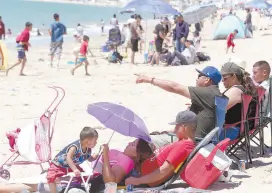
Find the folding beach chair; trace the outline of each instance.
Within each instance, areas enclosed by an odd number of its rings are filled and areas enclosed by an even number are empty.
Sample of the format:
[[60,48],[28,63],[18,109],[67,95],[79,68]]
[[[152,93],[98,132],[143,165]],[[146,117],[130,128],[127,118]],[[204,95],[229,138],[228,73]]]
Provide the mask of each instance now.
[[[224,95],[220,96],[216,96],[215,99],[215,109],[216,121],[215,126],[220,128],[220,131],[219,131],[217,136],[213,139],[213,143],[218,143],[220,141],[219,139],[221,132],[224,132],[224,127],[226,112],[227,107],[229,99]],[[226,133],[224,133],[224,138],[226,138]]]
[[[65,95],[65,91],[59,87],[48,87],[56,90],[56,96],[49,106],[39,119],[35,119],[31,124],[24,127],[17,128],[16,130],[6,133],[9,143],[12,154],[0,167],[0,176],[5,179],[9,181],[10,175],[9,168],[14,165],[26,165],[31,164],[40,165],[43,173],[44,171],[42,164],[50,162],[51,158],[51,143],[53,136],[54,132],[54,128],[58,110],[58,107]],[[17,158],[24,158],[17,162]]]
[[252,96],[246,94],[242,94],[241,98],[242,98],[241,118],[241,121],[233,124],[226,124],[224,125],[224,129],[227,129],[231,127],[234,127],[240,124],[240,136],[236,139],[232,140],[229,144],[229,148],[227,150],[227,154],[234,157],[238,160],[240,160],[240,159],[236,154],[238,150],[243,149],[242,145],[241,147],[241,142],[244,138],[245,142],[245,145],[246,149],[244,150],[246,153],[246,161],[252,163],[249,136],[249,127],[247,117],[248,113],[249,105],[252,99]]
[[[189,155],[186,160],[177,167],[174,172],[174,175],[162,185],[156,187],[148,188],[147,187],[147,191],[149,189],[156,190],[160,190],[165,189],[180,177],[180,175],[184,170],[187,165],[194,157],[199,151],[202,148],[210,143],[215,136],[216,136],[220,129],[219,127],[216,127],[208,134],[203,139],[194,149]],[[119,187],[122,188],[126,188],[124,187]],[[137,190],[137,188],[134,189]],[[139,189],[141,189],[140,187]]]
[[[215,127],[219,127],[219,131],[217,135],[212,139],[212,143],[215,144],[217,144],[220,140],[220,134],[225,131],[224,130],[224,125],[228,102],[230,100],[224,95],[220,95],[222,96],[215,96]],[[196,137],[196,141],[199,142],[203,140],[203,138]],[[226,137],[226,134],[224,132],[224,138]]]

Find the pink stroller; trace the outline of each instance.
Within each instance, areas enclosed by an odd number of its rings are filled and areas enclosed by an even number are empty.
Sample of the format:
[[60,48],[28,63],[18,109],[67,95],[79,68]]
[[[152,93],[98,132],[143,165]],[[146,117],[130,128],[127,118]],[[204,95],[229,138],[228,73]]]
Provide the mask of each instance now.
[[[13,131],[7,132],[6,135],[9,141],[10,149],[12,154],[0,167],[0,175],[3,179],[10,180],[10,175],[9,168],[13,165],[21,165],[32,164],[41,165],[42,173],[45,171],[42,165],[44,163],[48,163],[51,159],[51,143],[53,136],[54,132],[54,128],[58,110],[58,107],[65,95],[64,89],[55,86],[53,87],[48,87],[56,90],[56,96],[44,113],[40,118],[35,120],[29,125],[24,127],[18,128]],[[23,161],[15,161],[19,156],[23,158]]]

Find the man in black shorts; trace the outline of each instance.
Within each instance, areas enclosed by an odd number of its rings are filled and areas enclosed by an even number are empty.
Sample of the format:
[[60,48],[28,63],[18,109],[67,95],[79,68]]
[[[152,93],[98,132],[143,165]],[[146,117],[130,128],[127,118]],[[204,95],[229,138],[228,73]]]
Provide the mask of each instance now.
[[135,22],[131,23],[130,29],[131,35],[131,47],[132,51],[131,60],[131,64],[133,64],[135,65],[134,57],[135,59],[135,53],[138,52],[138,43],[140,39],[140,34],[138,33],[138,29],[140,25],[141,19],[142,19],[140,15],[137,15],[133,18],[135,18]]
[[163,42],[164,40],[169,41],[166,37],[166,33],[165,32],[166,30],[163,25],[166,21],[165,19],[162,19],[160,24],[157,24],[155,27],[154,33],[155,35],[155,42],[156,52],[153,56],[152,60],[151,61],[151,65],[155,64],[154,63],[154,60],[156,60],[156,64],[159,65],[159,61],[160,55],[162,52]]

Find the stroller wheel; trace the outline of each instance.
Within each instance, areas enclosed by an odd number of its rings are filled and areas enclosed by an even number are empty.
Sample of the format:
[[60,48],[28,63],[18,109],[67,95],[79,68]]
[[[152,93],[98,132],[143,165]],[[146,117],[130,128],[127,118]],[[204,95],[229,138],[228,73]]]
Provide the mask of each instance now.
[[0,171],[0,175],[3,179],[8,180],[10,179],[10,172],[6,169],[1,169]]

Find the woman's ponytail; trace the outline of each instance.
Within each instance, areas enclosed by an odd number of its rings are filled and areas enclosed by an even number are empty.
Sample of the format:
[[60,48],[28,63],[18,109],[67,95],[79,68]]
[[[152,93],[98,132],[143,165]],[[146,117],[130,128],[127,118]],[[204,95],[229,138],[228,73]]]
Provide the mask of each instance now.
[[257,95],[256,86],[254,84],[252,79],[250,78],[249,73],[248,73],[244,71],[243,73],[243,77],[242,78],[241,83],[244,87],[245,89],[245,93],[254,97]]

